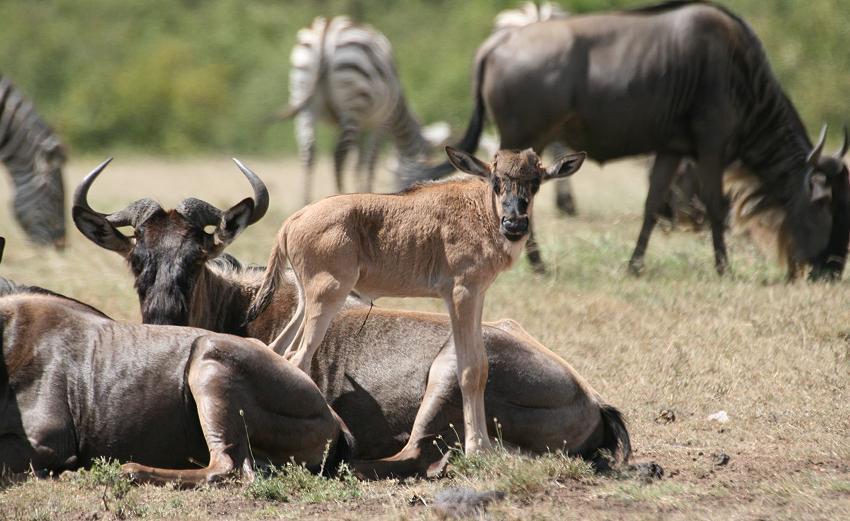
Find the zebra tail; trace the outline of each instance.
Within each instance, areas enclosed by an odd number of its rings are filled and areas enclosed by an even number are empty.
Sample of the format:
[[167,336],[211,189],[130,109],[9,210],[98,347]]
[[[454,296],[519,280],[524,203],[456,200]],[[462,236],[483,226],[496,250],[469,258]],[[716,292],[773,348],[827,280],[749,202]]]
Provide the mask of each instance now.
[[319,49],[319,57],[317,69],[317,74],[314,76],[312,84],[307,95],[300,102],[293,105],[289,105],[275,113],[270,115],[267,119],[268,123],[284,121],[292,118],[302,111],[312,100],[315,96],[323,79],[326,74],[326,40],[328,31],[331,21],[327,21],[323,28],[320,40]]

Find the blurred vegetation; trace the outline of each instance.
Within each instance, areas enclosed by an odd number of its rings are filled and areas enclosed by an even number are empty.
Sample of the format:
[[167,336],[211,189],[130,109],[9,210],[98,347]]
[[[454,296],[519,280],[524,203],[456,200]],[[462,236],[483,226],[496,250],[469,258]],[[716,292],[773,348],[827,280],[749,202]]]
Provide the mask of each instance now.
[[[407,96],[422,121],[448,120],[456,130],[465,126],[471,107],[469,72],[475,50],[489,33],[495,13],[518,4],[517,0],[481,0],[460,2],[448,0],[233,0],[53,0],[0,2],[0,70],[14,79],[71,147],[74,154],[117,149],[172,154],[226,152],[275,154],[295,150],[291,123],[266,125],[263,118],[286,103],[290,52],[298,28],[308,25],[314,16],[347,13],[378,28],[392,40]],[[723,2],[750,22],[763,41],[775,70],[812,131],[826,119],[835,127],[850,119],[850,73],[850,27],[845,0],[728,0]],[[646,4],[639,0],[561,0],[561,5],[574,13]]]

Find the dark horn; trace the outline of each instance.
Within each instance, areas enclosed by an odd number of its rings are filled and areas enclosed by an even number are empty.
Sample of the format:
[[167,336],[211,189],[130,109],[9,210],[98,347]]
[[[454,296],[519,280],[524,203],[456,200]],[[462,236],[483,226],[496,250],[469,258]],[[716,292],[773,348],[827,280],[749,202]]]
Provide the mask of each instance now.
[[2,262],[3,253],[5,245],[5,238],[1,236],[0,237],[0,262]]
[[847,153],[850,148],[850,135],[848,135],[848,129],[847,125],[844,125],[843,130],[843,142],[841,147],[836,157],[840,160],[843,160],[843,158]]
[[233,160],[241,171],[249,181],[254,191],[254,209],[247,225],[253,224],[260,220],[267,212],[269,204],[269,195],[266,186],[258,176],[237,159],[233,157]]
[[112,156],[98,166],[86,176],[74,192],[73,201],[73,207],[80,207],[92,213],[100,216],[106,219],[106,214],[95,211],[89,206],[87,199],[88,191],[93,183],[100,174],[113,159]]
[[810,153],[807,159],[808,163],[813,166],[817,166],[819,162],[823,148],[825,144],[828,127],[825,123],[823,126],[817,143],[813,149]]

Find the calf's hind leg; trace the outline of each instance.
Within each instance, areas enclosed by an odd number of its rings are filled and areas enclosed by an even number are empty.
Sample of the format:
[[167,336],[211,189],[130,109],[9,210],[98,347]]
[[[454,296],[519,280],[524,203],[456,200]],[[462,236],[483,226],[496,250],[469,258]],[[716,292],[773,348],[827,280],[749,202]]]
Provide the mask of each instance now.
[[214,482],[239,473],[251,480],[254,475],[253,458],[260,455],[269,462],[280,465],[291,459],[318,467],[329,439],[335,441],[339,438],[339,425],[313,382],[259,342],[219,337],[200,337],[195,343],[189,366],[187,383],[195,402],[199,420],[210,454],[209,465],[199,469],[167,469],[150,467],[134,463],[125,464],[121,469],[137,482],[162,484],[176,481],[188,487]]

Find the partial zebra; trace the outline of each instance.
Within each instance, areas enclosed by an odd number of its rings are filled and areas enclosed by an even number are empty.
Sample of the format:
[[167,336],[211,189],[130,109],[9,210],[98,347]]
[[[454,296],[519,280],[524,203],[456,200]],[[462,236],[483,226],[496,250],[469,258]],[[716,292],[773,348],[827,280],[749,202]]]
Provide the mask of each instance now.
[[315,18],[311,26],[298,31],[296,44],[291,53],[290,91],[289,108],[279,115],[282,120],[295,116],[296,134],[300,156],[305,168],[305,178],[303,198],[305,204],[311,201],[311,181],[315,155],[315,127],[317,119],[325,119],[339,126],[340,132],[334,154],[334,168],[337,191],[344,192],[342,173],[348,150],[356,144],[359,149],[357,169],[359,176],[358,190],[371,192],[378,149],[387,133],[393,140],[402,161],[419,157],[428,151],[428,143],[422,135],[420,126],[407,104],[396,70],[391,45],[385,36],[369,26],[354,23],[347,16],[338,16],[328,20],[322,17]]
[[65,234],[64,190],[62,176],[62,169],[66,160],[65,149],[54,133],[35,111],[33,104],[24,97],[6,76],[0,75],[0,158],[10,173],[14,190],[14,215],[32,242],[45,245],[51,244],[58,248],[64,247]]

